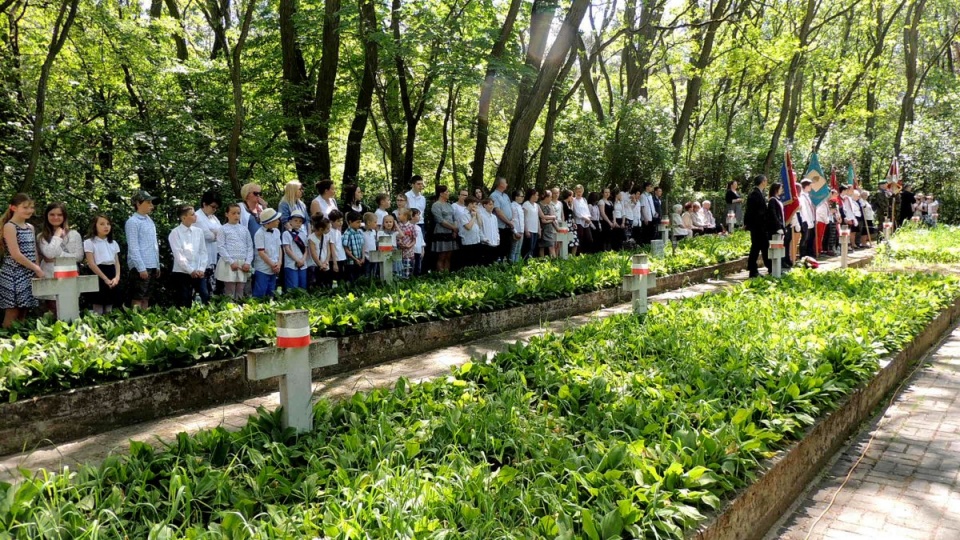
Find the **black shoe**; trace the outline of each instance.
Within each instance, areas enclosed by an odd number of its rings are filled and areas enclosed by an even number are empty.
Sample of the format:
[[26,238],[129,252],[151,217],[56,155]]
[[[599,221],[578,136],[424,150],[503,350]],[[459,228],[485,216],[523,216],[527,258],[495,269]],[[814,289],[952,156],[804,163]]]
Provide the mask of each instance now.
[[759,277],[759,272],[751,272],[750,274],[749,272],[748,278],[750,279]]

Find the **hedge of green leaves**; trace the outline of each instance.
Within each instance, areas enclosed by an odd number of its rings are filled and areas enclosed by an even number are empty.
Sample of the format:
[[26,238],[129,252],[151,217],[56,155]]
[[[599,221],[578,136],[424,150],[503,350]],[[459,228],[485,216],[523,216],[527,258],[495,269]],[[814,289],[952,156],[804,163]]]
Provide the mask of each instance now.
[[932,228],[911,224],[907,224],[896,232],[889,244],[881,244],[878,250],[879,254],[888,256],[895,260],[916,263],[929,263],[952,264],[960,263],[960,227],[940,225]]
[[[320,295],[306,294],[285,295],[279,302],[250,302],[240,305],[219,301],[210,306],[197,306],[187,309],[153,309],[145,311],[119,311],[106,316],[88,315],[72,323],[39,320],[0,337],[0,401],[10,401],[187,365],[200,361],[233,357],[252,348],[266,346],[275,340],[275,311],[279,309],[309,309],[313,336],[340,336],[499,309],[617,286],[629,268],[629,254],[608,252],[562,260],[539,259],[522,264],[475,268],[452,274],[429,276],[400,283],[394,287],[370,286]],[[675,254],[651,261],[651,268],[663,275],[737,259],[747,253],[748,237],[742,234],[727,238],[707,236],[685,241]]]
[[317,403],[315,431],[299,437],[279,429],[277,415],[262,413],[237,434],[218,429],[180,438],[161,450],[135,442],[128,457],[112,457],[99,466],[56,474],[41,472],[15,487],[0,483],[0,527],[14,538],[61,537],[110,538],[621,538],[683,538],[727,497],[754,479],[760,462],[802,435],[816,418],[835,408],[844,396],[877,372],[880,357],[900,349],[960,294],[957,278],[920,274],[875,275],[857,271],[819,273],[797,270],[779,281],[756,280],[722,293],[651,306],[646,317],[619,316],[515,346],[485,362],[464,364],[445,380],[362,393],[346,401]]

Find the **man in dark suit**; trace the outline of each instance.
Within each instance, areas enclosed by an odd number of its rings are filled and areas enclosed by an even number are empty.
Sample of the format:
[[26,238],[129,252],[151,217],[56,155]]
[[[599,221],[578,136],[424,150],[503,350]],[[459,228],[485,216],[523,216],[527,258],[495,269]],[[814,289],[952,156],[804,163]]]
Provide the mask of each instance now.
[[771,231],[768,230],[769,226],[768,205],[764,192],[768,186],[768,180],[766,176],[761,174],[753,178],[754,188],[748,197],[744,218],[744,227],[750,232],[751,240],[751,245],[748,257],[748,270],[750,278],[760,276],[757,261],[757,256],[762,254],[764,265],[768,268],[768,273],[772,271],[772,264],[768,254]]
[[912,190],[914,188],[910,185],[906,185],[900,194],[900,212],[898,215],[900,225],[902,225],[913,217],[913,205],[916,201],[916,198]]

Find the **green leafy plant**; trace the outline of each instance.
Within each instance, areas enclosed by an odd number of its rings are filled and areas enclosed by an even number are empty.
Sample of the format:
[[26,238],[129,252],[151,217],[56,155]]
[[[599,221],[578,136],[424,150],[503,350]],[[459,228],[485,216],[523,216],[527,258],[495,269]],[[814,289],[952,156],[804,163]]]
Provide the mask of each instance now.
[[960,263],[960,227],[939,225],[931,228],[912,224],[907,224],[899,229],[888,244],[881,244],[878,249],[880,255],[887,256],[895,260],[913,263],[926,263],[955,264]]
[[[9,401],[184,366],[207,360],[229,358],[271,343],[276,335],[274,311],[282,309],[309,309],[313,336],[341,336],[500,309],[618,286],[629,269],[629,253],[608,252],[562,260],[537,259],[526,263],[469,269],[449,275],[431,275],[385,287],[370,285],[318,295],[302,293],[284,295],[278,302],[250,302],[240,305],[222,302],[185,309],[158,309],[116,312],[106,316],[84,316],[72,324],[44,319],[21,326],[0,339],[0,400]],[[741,257],[748,250],[745,234],[728,238],[703,237],[684,242],[675,254],[651,261],[651,268],[661,274],[672,274]]]
[[299,437],[279,427],[278,414],[262,412],[237,434],[218,429],[182,436],[159,449],[135,442],[128,456],[108,458],[103,464],[55,473],[40,471],[18,485],[0,484],[0,528],[13,538],[60,537],[308,538],[425,537],[490,538],[683,538],[727,497],[756,478],[761,462],[803,435],[805,429],[876,372],[880,357],[900,349],[960,294],[957,278],[920,274],[880,275],[857,271],[820,273],[797,270],[779,281],[756,280],[724,292],[653,306],[645,317],[614,316],[561,335],[549,334],[454,369],[450,377],[416,385],[401,380],[392,388],[360,393],[336,404],[322,399],[315,407],[315,430]]

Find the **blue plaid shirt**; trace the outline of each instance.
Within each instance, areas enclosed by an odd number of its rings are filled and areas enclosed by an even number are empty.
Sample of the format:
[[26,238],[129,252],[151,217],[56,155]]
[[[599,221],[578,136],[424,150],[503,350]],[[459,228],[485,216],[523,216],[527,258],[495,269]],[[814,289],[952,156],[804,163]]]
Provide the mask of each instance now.
[[141,272],[151,269],[159,269],[159,251],[156,227],[154,222],[149,216],[138,213],[134,213],[127,221],[125,225],[125,231],[127,242],[127,263],[129,269]]
[[[358,259],[363,259],[364,255],[363,253],[364,239],[363,233],[358,229],[354,229],[349,226],[343,235],[342,245],[349,250],[352,255]],[[350,265],[357,265],[356,261],[348,255],[347,264]]]

